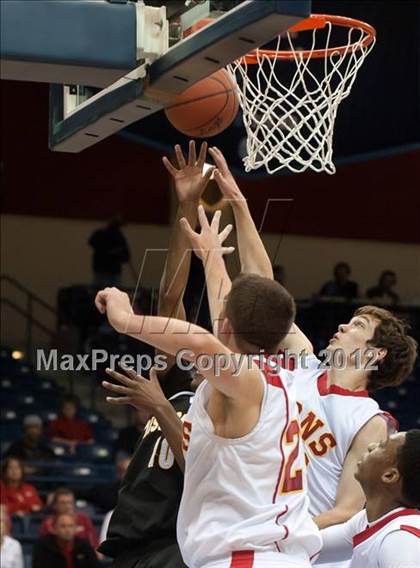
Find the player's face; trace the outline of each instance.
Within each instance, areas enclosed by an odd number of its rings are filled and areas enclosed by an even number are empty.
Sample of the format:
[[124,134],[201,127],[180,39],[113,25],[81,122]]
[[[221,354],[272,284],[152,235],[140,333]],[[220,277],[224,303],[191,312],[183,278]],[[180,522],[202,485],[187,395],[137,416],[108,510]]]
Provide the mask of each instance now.
[[396,468],[397,460],[397,453],[400,446],[404,444],[405,440],[405,432],[392,434],[391,436],[379,443],[371,443],[368,447],[367,451],[358,463],[355,474],[355,478],[360,482],[363,487],[372,486],[376,486],[387,479],[392,474],[392,470]]
[[343,351],[346,357],[348,367],[353,367],[357,364],[358,368],[368,368],[369,363],[373,365],[378,356],[377,350],[371,347],[368,343],[373,337],[375,329],[379,321],[368,315],[360,315],[352,318],[348,324],[340,324],[338,330],[330,340],[327,349],[331,351],[334,351],[339,349]]

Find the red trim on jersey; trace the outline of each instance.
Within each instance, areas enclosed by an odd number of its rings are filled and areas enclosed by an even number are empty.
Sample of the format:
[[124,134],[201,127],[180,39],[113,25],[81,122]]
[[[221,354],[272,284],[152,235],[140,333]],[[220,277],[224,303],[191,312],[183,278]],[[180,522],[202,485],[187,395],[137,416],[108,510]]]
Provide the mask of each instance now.
[[400,530],[406,531],[420,538],[420,529],[416,527],[414,527],[407,525],[401,525],[400,528]]
[[400,425],[397,419],[390,413],[386,411],[381,411],[381,415],[385,417],[388,421],[392,422],[396,431],[399,431]]
[[288,396],[285,388],[282,382],[280,377],[278,376],[280,383],[279,387],[283,390],[284,395],[286,402],[286,418],[285,425],[281,434],[279,442],[279,446],[282,460],[273,496],[272,503],[275,504],[279,490],[279,486],[281,479],[285,462],[285,457],[283,447],[283,440],[286,430],[289,425],[289,417],[290,419],[289,410],[289,405]]
[[322,396],[333,394],[344,396],[363,397],[369,397],[369,394],[367,390],[359,391],[354,391],[346,389],[334,384],[328,386],[328,379],[327,372],[324,372],[320,377],[319,375],[317,384],[319,393]]
[[231,561],[230,568],[252,568],[254,564],[254,558],[255,552],[251,550],[252,551],[236,551],[232,552],[232,557]]
[[375,524],[367,528],[363,531],[357,534],[353,538],[353,547],[357,546],[369,538],[393,520],[401,516],[416,515],[420,515],[419,511],[415,509],[404,509],[388,515],[381,520]]
[[287,357],[286,359],[285,355],[284,350],[279,350],[278,354],[281,356],[280,359],[280,364],[281,368],[286,369],[291,371],[295,370],[296,365],[295,362],[295,357]]

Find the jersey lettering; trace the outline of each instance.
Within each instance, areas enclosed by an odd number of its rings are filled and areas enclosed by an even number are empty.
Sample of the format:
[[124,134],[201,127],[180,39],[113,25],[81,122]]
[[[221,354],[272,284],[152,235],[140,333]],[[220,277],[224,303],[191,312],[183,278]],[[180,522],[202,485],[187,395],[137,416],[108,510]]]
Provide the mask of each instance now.
[[[302,438],[305,442],[306,448],[310,450],[314,456],[320,457],[326,454],[337,445],[336,441],[332,433],[328,432],[322,434],[316,439],[308,442],[308,439],[316,433],[321,428],[325,426],[325,423],[319,418],[316,415],[313,411],[309,411],[301,421],[300,425]],[[310,460],[308,455],[306,455],[306,462],[308,466]],[[301,403],[298,403],[299,407],[303,410]]]
[[183,438],[182,447],[183,451],[187,451],[191,437],[192,423],[186,420],[185,420],[183,424]]
[[323,456],[330,450],[337,445],[335,439],[331,433],[323,433],[317,441],[311,441],[308,445],[314,455],[319,456],[317,457]]
[[299,456],[300,432],[298,420],[292,420],[287,428],[285,435],[285,445],[294,445],[287,459],[285,466],[284,479],[282,485],[281,492],[282,494],[300,491],[303,491],[303,484],[302,469],[299,468],[292,472],[292,468],[294,463]]

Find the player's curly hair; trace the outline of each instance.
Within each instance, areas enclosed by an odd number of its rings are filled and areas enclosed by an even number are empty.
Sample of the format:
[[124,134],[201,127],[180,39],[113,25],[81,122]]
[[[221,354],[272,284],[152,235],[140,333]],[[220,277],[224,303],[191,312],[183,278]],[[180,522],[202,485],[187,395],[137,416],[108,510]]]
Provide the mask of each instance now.
[[245,353],[258,353],[260,349],[267,353],[278,353],[279,344],[289,331],[295,317],[296,310],[293,298],[289,292],[279,283],[271,279],[254,274],[241,274],[232,282],[232,288],[227,297],[225,313],[233,328],[237,345]]
[[368,315],[380,322],[376,327],[372,338],[368,343],[369,346],[387,348],[387,353],[383,360],[377,363],[378,367],[377,371],[371,371],[368,382],[368,390],[375,391],[385,387],[395,386],[399,385],[412,373],[417,355],[417,343],[412,337],[407,334],[409,327],[404,321],[394,315],[386,309],[368,305],[358,308],[353,315],[357,316]]
[[406,432],[405,443],[399,449],[397,455],[397,466],[402,478],[402,493],[405,500],[405,504],[410,507],[416,508],[420,508],[420,485],[418,481],[420,478],[420,429],[412,429]]

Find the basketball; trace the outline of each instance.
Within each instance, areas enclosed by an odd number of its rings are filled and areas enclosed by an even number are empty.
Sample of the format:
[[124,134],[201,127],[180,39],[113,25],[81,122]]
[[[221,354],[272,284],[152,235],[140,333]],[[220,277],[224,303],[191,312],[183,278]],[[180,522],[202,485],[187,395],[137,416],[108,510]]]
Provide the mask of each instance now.
[[239,107],[236,82],[225,69],[221,69],[193,85],[176,98],[165,111],[167,118],[177,130],[188,136],[200,138],[211,137],[221,133],[231,125],[237,114]]

